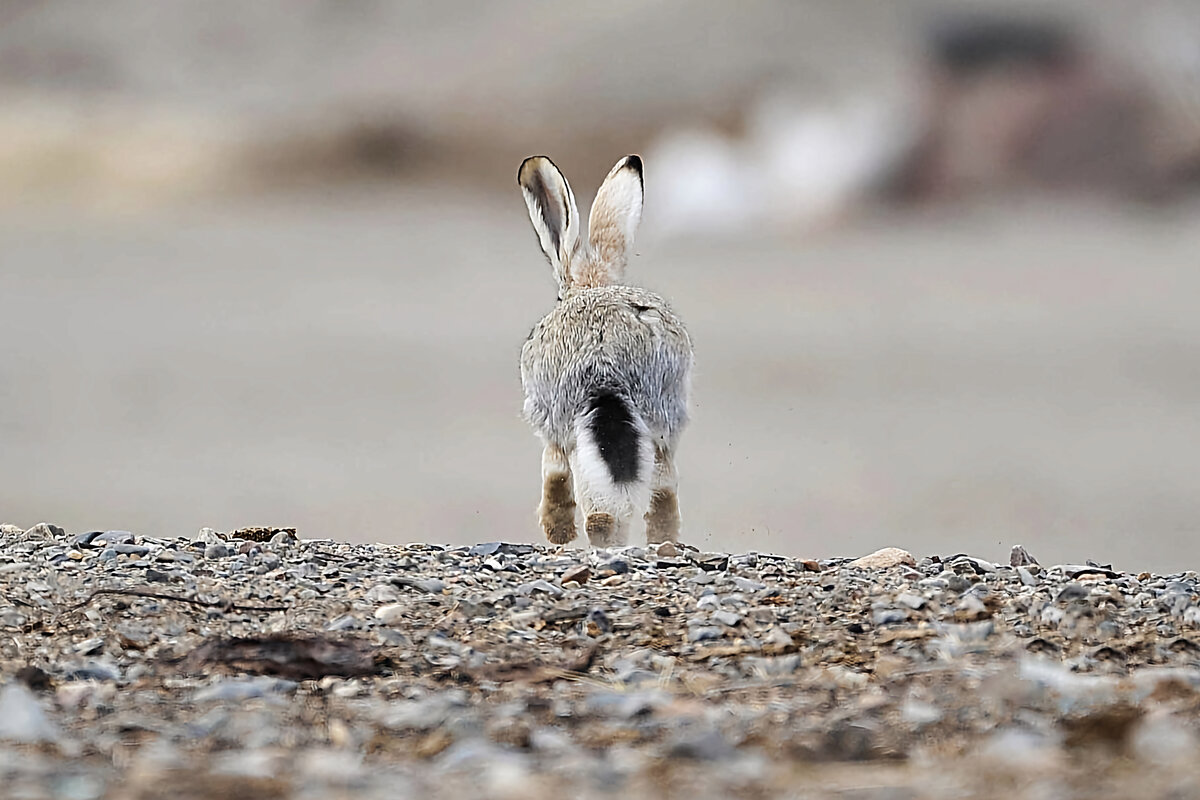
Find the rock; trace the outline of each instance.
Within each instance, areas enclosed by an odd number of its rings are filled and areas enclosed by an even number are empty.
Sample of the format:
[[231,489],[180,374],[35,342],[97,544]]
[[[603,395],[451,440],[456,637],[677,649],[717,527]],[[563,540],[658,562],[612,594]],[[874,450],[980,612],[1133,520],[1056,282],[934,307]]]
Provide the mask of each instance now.
[[1089,595],[1089,589],[1078,583],[1068,583],[1061,589],[1055,597],[1056,602],[1068,602],[1074,600],[1081,600],[1086,599]]
[[102,543],[110,546],[119,545],[132,545],[135,541],[135,537],[133,533],[129,531],[117,530],[107,530],[100,533],[93,541],[97,543]]
[[763,590],[767,588],[766,584],[740,577],[733,577],[734,586],[740,591],[750,593],[755,593]]
[[395,603],[400,599],[400,595],[396,588],[389,583],[379,583],[375,585],[366,593],[365,598],[368,602],[375,603]]
[[65,539],[65,531],[59,526],[43,522],[35,525],[22,533],[25,540],[60,541]]
[[396,625],[405,621],[408,615],[409,608],[408,605],[401,603],[395,603],[382,606],[375,611],[375,618],[386,625]]
[[298,686],[297,682],[269,676],[256,676],[245,678],[233,678],[221,679],[209,686],[197,691],[193,697],[194,702],[225,701],[241,701],[265,696],[287,694],[295,691]]
[[57,729],[44,712],[35,695],[23,684],[16,682],[10,682],[0,689],[0,740],[4,740],[21,743],[55,742],[60,738]]
[[430,594],[442,594],[445,588],[445,582],[438,578],[416,579],[405,577],[393,577],[390,582],[399,587],[411,587]]
[[204,558],[211,560],[217,560],[227,558],[233,555],[233,550],[224,543],[214,543],[206,546],[204,550]]
[[887,569],[902,565],[916,566],[916,559],[908,552],[899,548],[887,547],[851,561],[847,566],[860,569]]
[[900,708],[901,720],[915,727],[922,727],[940,721],[944,715],[942,711],[934,705],[908,698]]
[[656,551],[656,555],[661,558],[676,558],[680,553],[679,548],[673,543],[668,541],[659,544]]
[[593,608],[589,612],[586,618],[586,627],[588,635],[594,637],[612,632],[612,625],[610,619],[603,609],[597,608]]
[[76,535],[71,543],[77,548],[87,548],[91,547],[98,537],[102,536],[103,531],[96,530]]
[[735,613],[728,611],[718,611],[712,614],[712,620],[728,627],[736,627],[740,625],[742,621],[742,617]]
[[735,752],[733,745],[720,731],[714,728],[707,728],[699,730],[686,730],[677,735],[667,747],[666,751],[667,757],[694,760],[704,762],[716,762],[731,757]]
[[580,585],[586,583],[591,576],[591,569],[586,565],[580,565],[569,569],[564,572],[561,577],[561,583],[573,582]]
[[876,626],[880,626],[903,623],[908,621],[908,612],[904,610],[884,607],[876,609],[872,612],[872,624]]
[[915,610],[919,610],[923,608],[927,605],[927,599],[919,595],[915,595],[910,593],[902,593],[896,597],[896,602],[909,608]]
[[1038,565],[1038,561],[1021,545],[1014,545],[1011,550],[1009,563],[1011,567],[1015,568],[1020,567],[1026,567]]
[[219,532],[211,528],[205,527],[201,527],[192,541],[200,543],[206,546],[225,544],[226,540]]
[[527,596],[537,593],[547,594],[553,597],[561,597],[564,593],[562,588],[558,587],[543,579],[539,579],[523,584],[517,587],[516,591],[518,595]]
[[689,642],[695,643],[705,641],[716,640],[721,638],[724,631],[720,628],[712,626],[697,626],[689,629],[687,638]]

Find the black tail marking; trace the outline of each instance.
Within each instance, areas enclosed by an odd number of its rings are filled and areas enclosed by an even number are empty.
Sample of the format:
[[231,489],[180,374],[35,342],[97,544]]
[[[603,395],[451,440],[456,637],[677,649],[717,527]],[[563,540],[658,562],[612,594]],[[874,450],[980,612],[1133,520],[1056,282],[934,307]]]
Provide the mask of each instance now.
[[596,444],[614,482],[619,484],[637,482],[639,478],[639,465],[640,435],[632,412],[626,401],[616,394],[605,391],[597,394],[590,400],[588,425]]

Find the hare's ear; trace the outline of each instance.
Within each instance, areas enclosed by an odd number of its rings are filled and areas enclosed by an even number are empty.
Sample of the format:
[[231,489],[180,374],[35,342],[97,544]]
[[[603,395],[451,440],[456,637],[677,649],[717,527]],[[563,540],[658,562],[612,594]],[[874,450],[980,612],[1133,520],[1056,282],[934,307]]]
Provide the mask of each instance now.
[[519,169],[518,178],[529,212],[532,223],[542,248],[553,268],[560,287],[560,295],[569,287],[571,260],[579,246],[579,220],[574,196],[566,179],[549,158],[542,156],[526,158]]
[[637,155],[628,155],[617,162],[600,187],[592,206],[589,219],[589,241],[597,267],[607,273],[608,282],[615,282],[623,276],[633,245],[634,236],[641,219],[644,193],[642,159]]

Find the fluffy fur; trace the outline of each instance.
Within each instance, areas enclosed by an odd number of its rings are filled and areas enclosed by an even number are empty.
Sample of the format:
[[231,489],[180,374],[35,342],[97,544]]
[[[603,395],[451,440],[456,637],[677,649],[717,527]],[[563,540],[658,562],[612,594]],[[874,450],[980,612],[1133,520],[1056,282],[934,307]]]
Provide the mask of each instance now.
[[[562,544],[574,538],[574,506],[577,497],[592,545],[609,546],[626,543],[631,520],[639,510],[645,514],[649,542],[676,541],[680,524],[673,453],[685,425],[693,354],[689,333],[661,297],[642,289],[621,285],[641,215],[643,194],[642,161],[630,155],[617,162],[599,190],[591,210],[587,243],[581,240],[573,194],[565,178],[547,157],[527,158],[517,174],[537,237],[559,283],[559,304],[536,325],[522,349],[521,374],[525,392],[524,415],[543,441],[543,497],[538,513],[549,541]],[[571,485],[575,491],[568,497],[563,485]]]

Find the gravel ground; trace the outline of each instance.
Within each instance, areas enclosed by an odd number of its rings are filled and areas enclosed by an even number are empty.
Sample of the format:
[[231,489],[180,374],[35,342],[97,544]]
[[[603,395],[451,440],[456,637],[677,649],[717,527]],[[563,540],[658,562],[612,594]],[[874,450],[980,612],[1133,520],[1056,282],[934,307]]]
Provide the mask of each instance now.
[[640,796],[889,798],[1195,796],[1200,690],[1200,610],[1196,572],[1167,575],[1120,573],[1095,564],[1041,566],[1016,547],[1009,566],[960,555],[917,559],[894,548],[859,559],[809,561],[757,553],[730,555],[679,547],[560,551],[527,544],[385,546],[298,539],[287,529],[202,530],[192,539],[151,538],[120,531],[73,533],[42,523],[30,529],[0,526],[0,782],[12,798],[636,797]]

